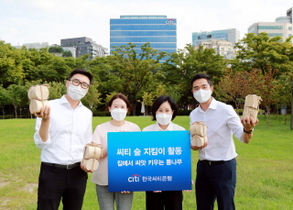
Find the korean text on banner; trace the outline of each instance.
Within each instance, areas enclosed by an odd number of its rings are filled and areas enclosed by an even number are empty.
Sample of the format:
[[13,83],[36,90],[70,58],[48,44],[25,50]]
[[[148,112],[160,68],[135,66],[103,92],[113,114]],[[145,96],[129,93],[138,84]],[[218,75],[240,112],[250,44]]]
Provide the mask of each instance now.
[[122,191],[151,191],[160,190],[164,191],[173,190],[191,190],[191,165],[190,142],[190,136],[189,131],[145,131],[143,132],[108,132],[108,173],[109,191],[113,192]]

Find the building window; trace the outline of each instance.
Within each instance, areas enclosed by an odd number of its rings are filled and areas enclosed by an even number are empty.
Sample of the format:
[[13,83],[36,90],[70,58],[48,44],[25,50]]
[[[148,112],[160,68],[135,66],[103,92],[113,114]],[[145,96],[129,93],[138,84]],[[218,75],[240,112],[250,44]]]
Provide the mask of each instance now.
[[274,37],[278,36],[283,37],[283,33],[268,33],[269,38],[270,37]]
[[283,26],[258,26],[258,30],[283,30]]

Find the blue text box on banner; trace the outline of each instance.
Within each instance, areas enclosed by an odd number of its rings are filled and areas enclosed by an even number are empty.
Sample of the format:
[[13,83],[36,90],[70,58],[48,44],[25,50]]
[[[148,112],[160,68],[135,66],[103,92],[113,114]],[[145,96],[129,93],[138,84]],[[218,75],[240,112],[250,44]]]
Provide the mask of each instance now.
[[190,136],[189,131],[183,130],[185,131],[154,131],[132,132],[108,132],[108,174],[109,192],[127,191],[151,191],[160,190],[164,191],[177,190],[191,190],[191,165],[190,142]]

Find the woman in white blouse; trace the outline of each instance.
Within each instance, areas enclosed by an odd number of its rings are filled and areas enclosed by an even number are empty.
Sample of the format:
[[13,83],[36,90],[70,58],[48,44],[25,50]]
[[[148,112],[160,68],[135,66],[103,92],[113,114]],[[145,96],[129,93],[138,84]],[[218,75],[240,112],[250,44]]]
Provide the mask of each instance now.
[[[168,131],[181,130],[185,130],[184,128],[178,125],[171,122],[176,116],[178,108],[176,104],[171,97],[167,96],[159,96],[153,104],[152,109],[153,121],[157,121],[156,123],[149,126],[143,129],[143,131]],[[146,210],[182,210],[182,206],[183,196],[182,191],[146,191]]]

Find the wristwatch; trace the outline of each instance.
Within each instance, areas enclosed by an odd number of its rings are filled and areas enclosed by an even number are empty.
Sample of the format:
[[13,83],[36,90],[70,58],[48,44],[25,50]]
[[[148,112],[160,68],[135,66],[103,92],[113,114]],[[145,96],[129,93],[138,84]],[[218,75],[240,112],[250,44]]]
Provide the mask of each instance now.
[[251,131],[246,131],[244,127],[243,129],[243,133],[244,132],[248,134],[252,134],[254,130],[254,129],[253,127]]

